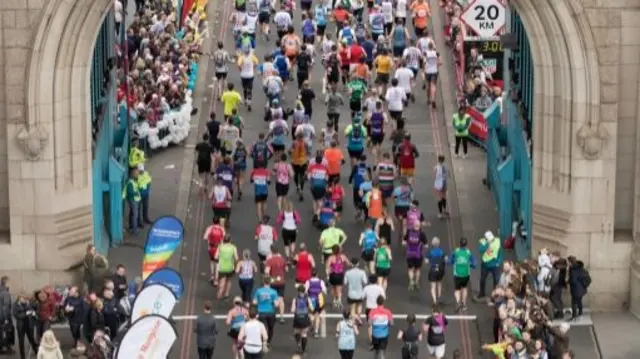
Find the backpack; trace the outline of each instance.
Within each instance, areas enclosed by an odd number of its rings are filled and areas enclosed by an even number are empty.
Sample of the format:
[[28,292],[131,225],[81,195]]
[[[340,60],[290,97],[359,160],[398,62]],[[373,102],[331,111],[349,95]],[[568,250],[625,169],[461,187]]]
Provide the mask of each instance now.
[[590,285],[592,281],[590,274],[587,270],[584,270],[584,275],[582,278],[582,283],[585,289],[587,289]]
[[545,286],[552,287],[556,285],[559,281],[560,277],[559,278],[560,272],[557,268],[551,268],[549,272],[545,279]]

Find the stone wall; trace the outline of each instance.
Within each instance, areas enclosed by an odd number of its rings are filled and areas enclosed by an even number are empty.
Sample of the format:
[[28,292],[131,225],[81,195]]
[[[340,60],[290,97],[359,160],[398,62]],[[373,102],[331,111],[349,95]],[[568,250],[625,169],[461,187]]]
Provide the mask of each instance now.
[[92,51],[101,22],[112,0],[1,0],[0,5],[0,142],[0,273],[10,275],[16,290],[35,288],[49,282],[69,282],[71,274],[65,269],[81,260],[86,244],[91,242],[93,222],[91,200],[91,154],[89,80]]
[[589,266],[593,279],[589,301],[593,309],[622,309],[629,305],[630,284],[640,284],[638,276],[630,276],[629,268],[633,243],[632,229],[639,213],[634,211],[636,194],[636,165],[638,78],[640,51],[638,36],[640,0],[542,0],[512,0],[522,18],[528,32],[535,64],[534,150],[534,209],[533,228],[534,250],[549,247],[581,258]]

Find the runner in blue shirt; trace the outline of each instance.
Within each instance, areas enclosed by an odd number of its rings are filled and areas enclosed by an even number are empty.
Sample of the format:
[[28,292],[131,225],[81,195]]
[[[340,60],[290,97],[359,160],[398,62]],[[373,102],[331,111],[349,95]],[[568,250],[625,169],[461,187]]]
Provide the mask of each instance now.
[[378,242],[378,237],[376,233],[373,228],[373,224],[370,221],[366,223],[366,228],[362,233],[360,237],[359,243],[362,249],[361,257],[366,264],[369,274],[375,274],[374,259],[374,255],[376,246]]
[[366,162],[367,158],[366,155],[361,155],[356,165],[352,169],[349,179],[349,184],[352,184],[353,188],[353,201],[356,212],[358,219],[362,213],[361,206],[362,208],[362,199],[359,193],[360,185],[366,181],[371,177],[372,171],[370,166]]
[[319,42],[321,42],[324,36],[327,24],[327,19],[330,9],[327,4],[321,3],[315,6],[314,10],[314,14],[313,18],[315,22]]
[[233,197],[233,183],[234,177],[233,166],[231,157],[225,156],[221,164],[217,166],[215,175],[217,179],[221,180],[224,185],[228,188]]
[[365,179],[365,181],[360,184],[358,191],[358,193],[360,197],[360,210],[364,215],[365,222],[367,219],[368,221],[368,211],[364,199],[367,194],[368,193],[372,190],[373,186],[370,177],[369,177]]
[[270,287],[270,278],[264,277],[264,286],[256,290],[253,297],[253,304],[256,306],[259,320],[264,324],[267,330],[268,338],[268,342],[271,343],[273,336],[273,331],[276,321],[276,309],[281,307],[281,300],[276,290]]
[[414,195],[413,190],[406,177],[401,177],[400,184],[393,191],[392,196],[395,201],[395,215],[398,221],[401,225],[401,231],[398,232],[401,233],[403,239],[406,234],[407,228],[406,222],[407,212],[409,211]]

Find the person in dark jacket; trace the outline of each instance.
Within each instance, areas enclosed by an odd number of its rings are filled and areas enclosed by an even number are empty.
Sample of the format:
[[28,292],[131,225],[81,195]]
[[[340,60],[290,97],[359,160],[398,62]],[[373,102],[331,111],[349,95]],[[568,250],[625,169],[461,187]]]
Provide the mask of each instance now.
[[118,302],[114,295],[114,291],[109,289],[105,289],[102,296],[103,300],[104,308],[104,321],[110,337],[115,338],[118,332],[119,325],[119,321]]
[[93,283],[92,287],[90,289],[91,292],[97,293],[101,293],[104,288],[105,280],[109,279],[110,275],[108,267],[108,261],[103,255],[96,254],[94,258]]
[[553,304],[554,308],[554,316],[556,319],[560,319],[564,317],[563,310],[564,309],[563,302],[563,293],[567,286],[567,277],[568,265],[567,260],[563,258],[557,253],[552,255],[553,266],[553,270],[557,272],[557,282],[551,284],[550,296],[549,298]]
[[41,290],[36,292],[37,316],[38,321],[36,327],[37,337],[39,341],[45,331],[50,329],[51,321],[55,317],[56,313],[56,304],[50,293],[45,290]]
[[63,309],[68,321],[72,337],[74,341],[74,348],[77,348],[81,337],[81,328],[85,320],[86,315],[87,305],[83,298],[80,297],[78,287],[70,287],[69,293],[63,304]]
[[34,335],[34,324],[37,320],[37,315],[35,306],[30,303],[26,295],[19,295],[18,298],[13,306],[13,315],[16,321],[16,330],[18,337],[18,345],[21,359],[26,359],[24,338],[26,336],[32,348],[33,352],[37,352],[38,348],[38,345],[35,340]]
[[83,268],[84,274],[83,272],[84,292],[85,294],[93,288],[94,284],[94,266],[95,268],[94,262],[96,251],[94,245],[90,244],[87,247],[84,259],[83,260]]
[[583,304],[582,302],[583,298],[587,293],[588,288],[591,283],[591,278],[588,272],[584,267],[584,263],[571,255],[569,258],[569,284],[571,297],[572,315],[572,319],[575,319],[583,314]]
[[197,336],[197,348],[199,359],[212,359],[216,341],[216,337],[218,333],[216,321],[211,312],[212,304],[210,301],[205,301],[204,306],[204,313],[198,316],[196,320],[196,324],[194,330]]
[[92,303],[91,309],[89,310],[87,327],[85,331],[86,338],[88,342],[92,342],[95,332],[99,330],[105,332],[106,326],[104,315],[104,305],[102,299],[95,299]]
[[11,319],[12,313],[12,301],[9,289],[9,277],[3,276],[0,280],[0,354],[8,354],[12,352],[11,348],[13,344],[13,323]]
[[127,295],[128,285],[126,274],[126,270],[123,265],[119,264],[116,268],[115,272],[112,278],[114,285],[114,296],[118,302]]

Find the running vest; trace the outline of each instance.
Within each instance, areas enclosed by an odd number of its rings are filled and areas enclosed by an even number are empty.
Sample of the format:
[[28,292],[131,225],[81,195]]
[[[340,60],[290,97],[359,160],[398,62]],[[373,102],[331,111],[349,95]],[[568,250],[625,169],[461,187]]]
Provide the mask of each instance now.
[[215,208],[227,208],[227,197],[228,191],[227,187],[223,186],[215,186],[213,187],[213,191],[212,206]]
[[322,280],[316,277],[314,278],[309,279],[309,284],[307,292],[308,294],[311,298],[318,298],[322,292]]
[[311,277],[312,266],[311,263],[310,254],[305,251],[298,254],[296,265],[296,280],[300,282],[304,282]]
[[263,141],[257,141],[254,145],[252,153],[252,155],[254,162],[261,161],[266,161],[268,154],[268,148],[267,144]]
[[384,31],[385,19],[383,14],[379,13],[375,13],[371,15],[370,19],[371,25],[371,29],[372,33],[378,35],[383,33]]
[[318,26],[326,26],[327,22],[326,17],[326,11],[323,5],[317,5],[314,12],[314,17]]
[[423,245],[421,241],[421,232],[410,228],[407,232],[407,243],[406,254],[407,258],[422,258]]
[[271,8],[271,2],[268,0],[261,0],[259,4],[259,11],[262,13],[269,13]]
[[245,25],[248,30],[249,34],[255,34],[258,20],[258,15],[256,14],[248,14],[245,21]]
[[243,349],[248,353],[253,354],[257,354],[262,352],[263,345],[262,340],[261,329],[264,325],[262,323],[256,320],[252,320],[244,324],[244,345]]
[[216,248],[219,246],[223,239],[224,235],[224,230],[221,226],[217,225],[213,225],[210,231],[209,230],[208,240],[208,244],[210,248]]
[[[280,107],[276,108],[270,108],[270,113],[271,119],[272,121],[277,120],[279,120],[284,118],[284,113],[283,108]],[[275,132],[277,127],[283,127],[281,126],[275,126],[274,129],[274,135],[281,135],[281,133],[277,133]],[[284,132],[284,129],[282,129],[282,132]]]
[[341,37],[341,38],[346,40],[348,45],[352,45],[351,44],[353,41],[353,33],[350,27],[348,25],[344,27],[343,27],[340,33]]
[[364,252],[368,252],[374,249],[377,241],[376,234],[373,230],[368,229],[362,234],[364,234],[362,246]]
[[338,350],[355,350],[356,344],[356,337],[354,328],[353,324],[349,323],[347,320],[343,320],[340,324],[340,327],[338,335]]
[[425,72],[428,74],[437,74],[438,72],[438,55],[436,51],[434,50],[427,50],[425,53]]
[[404,48],[406,45],[406,33],[404,27],[400,26],[396,26],[393,32],[393,46],[396,48]]
[[383,113],[379,112],[374,112],[371,116],[370,120],[371,128],[371,135],[382,135],[383,133],[384,127],[384,117]]
[[301,296],[296,297],[295,311],[295,315],[298,316],[307,316],[309,313],[309,299],[306,294]]
[[357,123],[352,125],[352,130],[349,135],[348,142],[348,149],[355,150],[359,150],[363,149],[364,138],[361,123]]
[[391,261],[385,247],[381,247],[376,250],[375,257],[375,265],[377,268],[386,269],[390,268],[391,264]]
[[382,215],[382,206],[383,208],[382,199],[382,192],[378,189],[372,189],[370,195],[368,209],[368,213],[370,218],[380,218]]
[[313,21],[309,19],[305,20],[305,21],[302,26],[302,30],[303,36],[308,37],[310,37],[314,35],[315,31],[314,24],[313,26]]
[[235,308],[236,312],[232,317],[230,323],[230,328],[234,330],[239,331],[246,321],[246,316],[243,310],[239,308]]
[[234,265],[234,256],[236,252],[236,248],[233,244],[223,243],[219,248],[219,256],[218,269],[220,273],[229,273],[233,271],[235,266]]
[[344,271],[344,263],[342,257],[343,256],[337,256],[337,257],[332,263],[330,267],[331,271],[331,273],[338,274],[342,274]]
[[248,280],[253,278],[254,271],[253,270],[253,262],[250,260],[243,260],[240,265],[239,279],[243,279]]
[[407,213],[407,226],[409,227],[413,226],[421,221],[421,213],[419,209],[417,208],[411,208]]
[[454,277],[465,278],[470,276],[470,269],[471,253],[469,249],[465,248],[457,248],[454,252],[454,260],[453,271]]

